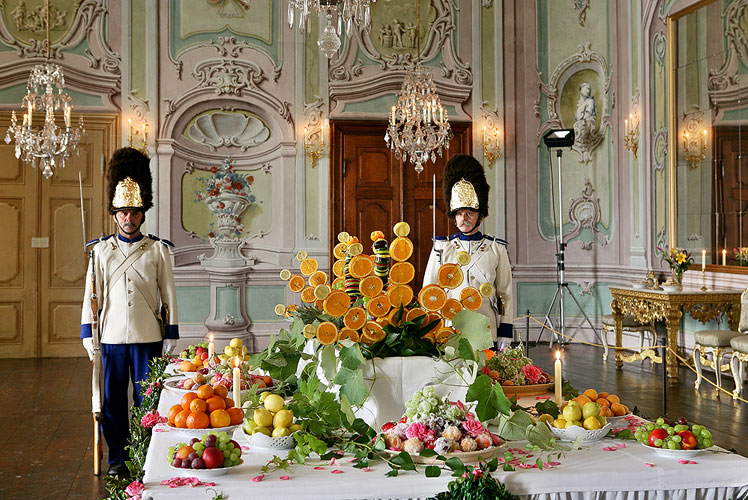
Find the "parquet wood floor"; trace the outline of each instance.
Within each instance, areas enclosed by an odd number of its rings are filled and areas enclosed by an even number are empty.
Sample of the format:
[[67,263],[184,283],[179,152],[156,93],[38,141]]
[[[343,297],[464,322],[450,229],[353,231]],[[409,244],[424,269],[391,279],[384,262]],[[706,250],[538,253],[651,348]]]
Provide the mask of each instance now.
[[[19,359],[0,359],[0,430],[0,498],[7,500],[47,499],[51,500],[104,498],[105,494],[103,478],[92,476],[92,422],[90,410],[90,364],[86,358],[51,358],[39,360]],[[648,362],[627,364],[618,372],[612,359],[604,363],[597,348],[575,344],[566,347],[564,357],[565,377],[580,390],[590,387],[618,394],[624,402],[634,402],[643,416],[655,418],[661,414],[661,399],[662,367]],[[704,382],[699,393],[694,390],[695,375],[686,368],[681,368],[679,385],[668,387],[668,417],[683,417],[710,427],[718,445],[748,456],[748,404],[733,400],[727,394],[717,398],[716,389]],[[543,369],[552,373],[553,351],[543,344],[530,348],[529,356]],[[733,383],[730,377],[724,377],[726,388],[732,390]],[[103,464],[106,471],[106,458]]]

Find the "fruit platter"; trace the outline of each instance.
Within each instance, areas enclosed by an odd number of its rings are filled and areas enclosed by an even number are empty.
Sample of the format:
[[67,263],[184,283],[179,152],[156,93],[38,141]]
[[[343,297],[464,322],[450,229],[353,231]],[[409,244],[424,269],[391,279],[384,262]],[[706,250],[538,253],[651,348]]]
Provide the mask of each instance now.
[[209,368],[215,368],[219,366],[228,366],[231,360],[238,357],[245,361],[249,358],[246,352],[246,348],[240,338],[233,338],[225,348],[223,354],[214,355],[210,360],[210,344],[207,342],[202,342],[188,346],[186,349],[180,352],[178,357],[175,361],[177,373],[187,374],[197,372],[207,374]]
[[607,435],[612,425],[601,413],[602,405],[596,402],[588,401],[583,406],[577,401],[572,400],[563,406],[562,412],[557,419],[551,421],[545,416],[541,416],[541,420],[546,421],[553,433],[562,441],[573,441],[580,437],[586,443],[598,441]]
[[457,456],[464,462],[476,460],[480,457],[486,459],[495,455],[505,442],[498,436],[493,434],[459,401],[454,402],[439,397],[432,386],[428,386],[414,394],[406,404],[406,414],[397,422],[388,422],[383,425],[376,439],[384,441],[385,449],[378,453],[387,456],[393,456],[405,451],[410,454],[416,463],[433,463],[436,457],[421,457],[420,452],[424,449],[429,449],[446,458]]
[[168,448],[167,453],[167,459],[171,468],[177,470],[181,475],[191,476],[196,475],[203,478],[219,476],[227,473],[230,469],[243,463],[241,447],[236,441],[232,440],[227,432],[210,431],[199,437],[194,437],[187,443],[178,443]]
[[244,409],[235,407],[232,399],[228,397],[228,390],[225,386],[219,385],[214,388],[204,383],[195,392],[191,391],[183,395],[179,404],[174,405],[168,410],[167,422],[169,427],[191,434],[204,434],[206,429],[212,429],[218,431],[226,431],[234,429],[240,425],[244,418]]
[[592,388],[588,388],[583,393],[571,399],[582,406],[590,402],[594,402],[600,405],[600,415],[607,418],[610,422],[615,422],[632,414],[628,406],[624,405],[621,401],[619,396],[605,392],[599,392]]
[[285,400],[280,396],[266,391],[260,394],[260,407],[248,410],[248,415],[245,420],[242,428],[244,436],[253,447],[268,449],[291,449],[296,445],[292,433],[301,430],[301,425],[294,423],[293,411],[285,408]]
[[553,388],[553,378],[536,366],[531,359],[526,357],[522,343],[515,347],[508,347],[490,356],[481,371],[492,379],[496,383],[500,383],[507,398],[515,395],[519,397],[545,394]]
[[680,417],[673,426],[665,417],[660,417],[654,423],[649,422],[636,428],[634,435],[635,439],[645,447],[660,455],[675,458],[687,458],[695,456],[713,447],[714,445],[711,432],[703,426],[696,424],[690,425],[685,417]]
[[[203,384],[208,384],[215,388],[219,385],[225,386],[229,391],[233,390],[233,376],[228,368],[225,370],[218,370],[204,374],[200,371],[187,375],[186,377],[174,378],[167,380],[164,384],[166,389],[183,394],[191,391]],[[251,387],[256,385],[258,389],[263,389],[274,386],[271,376],[248,373],[242,370],[241,377],[241,390],[242,394],[246,394]]]

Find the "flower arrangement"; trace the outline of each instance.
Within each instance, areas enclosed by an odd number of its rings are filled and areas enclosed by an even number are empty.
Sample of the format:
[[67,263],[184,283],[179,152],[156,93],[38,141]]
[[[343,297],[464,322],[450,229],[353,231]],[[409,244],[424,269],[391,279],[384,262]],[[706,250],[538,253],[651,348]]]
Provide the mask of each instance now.
[[205,183],[205,188],[201,191],[196,191],[196,201],[206,203],[219,221],[218,234],[214,229],[214,225],[211,221],[211,230],[208,235],[211,238],[220,237],[239,236],[245,228],[240,222],[240,215],[248,206],[256,201],[256,197],[251,192],[250,186],[254,183],[254,176],[247,174],[240,174],[235,171],[233,159],[229,156],[223,160],[219,166],[212,165],[209,170],[212,175],[205,177],[198,177],[198,180]]
[[661,260],[667,261],[670,266],[674,279],[677,283],[681,283],[682,274],[687,271],[690,265],[693,261],[692,253],[681,247],[672,248],[667,251],[658,246],[656,247],[657,253]]
[[550,376],[533,364],[533,361],[525,356],[523,344],[519,344],[518,346],[505,348],[486,361],[486,365],[482,368],[482,372],[487,375],[493,380],[498,382],[503,385],[530,385],[546,383],[550,383]]
[[748,266],[748,247],[738,247],[734,249],[736,264],[740,266]]

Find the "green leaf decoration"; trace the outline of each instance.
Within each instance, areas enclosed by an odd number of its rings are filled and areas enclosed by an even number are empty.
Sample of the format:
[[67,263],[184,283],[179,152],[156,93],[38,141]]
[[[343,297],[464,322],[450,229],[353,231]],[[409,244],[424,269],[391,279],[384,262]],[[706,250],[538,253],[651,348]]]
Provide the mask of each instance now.
[[358,344],[351,347],[345,347],[341,348],[340,353],[340,359],[342,366],[351,370],[357,370],[363,361],[364,359]]
[[351,426],[356,418],[354,414],[349,400],[345,394],[340,394],[340,405],[342,413],[344,414],[347,420],[348,425]]
[[551,415],[555,419],[559,417],[560,412],[558,407],[554,401],[550,399],[540,402],[535,405],[536,410],[541,414],[547,414]]
[[467,310],[463,310],[456,314],[452,320],[452,326],[460,332],[460,336],[452,336],[448,342],[448,345],[452,345],[456,348],[457,339],[466,339],[470,342],[473,351],[480,351],[494,347],[491,334],[489,327],[490,323],[486,316],[476,312]]
[[475,351],[473,351],[472,346],[468,339],[464,338],[460,338],[458,344],[458,353],[463,360],[476,361],[475,355]]
[[484,374],[480,374],[476,379],[469,387],[466,396],[466,400],[470,402],[477,401],[476,413],[479,419],[484,422],[493,419],[499,414],[510,415],[510,404],[499,384],[494,384],[491,378]]
[[453,476],[461,476],[465,471],[465,466],[463,462],[459,458],[455,457],[451,457],[445,461],[445,465],[450,468],[453,472]]
[[537,464],[538,469],[543,470],[544,465],[543,461],[541,457],[538,457],[536,461],[536,466]]
[[416,467],[409,453],[403,451],[396,455],[389,461],[393,464],[398,466],[404,470],[416,470]]
[[368,392],[363,379],[363,374],[361,370],[354,371],[346,367],[342,367],[334,379],[334,383],[341,385],[340,393],[347,397],[351,405],[357,406],[363,404],[367,396]]
[[556,437],[547,425],[543,422],[536,422],[538,423],[530,424],[527,428],[527,439],[531,445],[535,445],[546,450],[555,448]]
[[533,425],[532,419],[528,413],[522,410],[517,410],[509,416],[503,414],[499,416],[499,420],[497,434],[508,441],[525,440],[527,439],[527,430],[529,426]]
[[334,345],[327,345],[322,348],[320,354],[320,366],[325,377],[328,381],[332,381],[335,377],[337,372],[337,361],[335,349]]
[[433,450],[428,448],[424,448],[419,452],[419,456],[424,457],[432,457],[437,456],[437,453]]
[[425,467],[425,476],[430,478],[433,477],[439,477],[441,474],[441,468],[437,466],[433,465],[432,465]]
[[397,469],[393,469],[384,475],[387,477],[397,477],[398,475],[398,471]]

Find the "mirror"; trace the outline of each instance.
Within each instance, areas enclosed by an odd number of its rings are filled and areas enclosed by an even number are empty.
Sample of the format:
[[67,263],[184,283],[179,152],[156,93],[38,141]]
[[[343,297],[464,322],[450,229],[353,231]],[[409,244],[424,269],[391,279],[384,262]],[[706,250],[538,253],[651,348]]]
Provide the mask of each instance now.
[[701,1],[667,18],[668,68],[668,161],[669,165],[670,245],[685,248],[693,253],[695,263],[700,265],[702,249],[706,250],[707,270],[748,273],[748,81],[748,0]]

